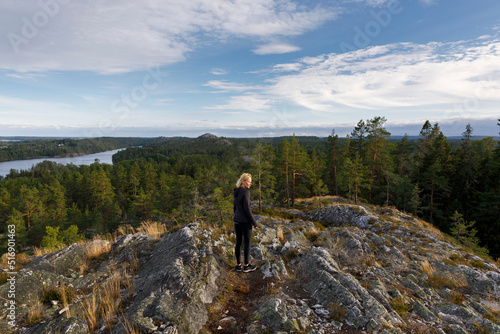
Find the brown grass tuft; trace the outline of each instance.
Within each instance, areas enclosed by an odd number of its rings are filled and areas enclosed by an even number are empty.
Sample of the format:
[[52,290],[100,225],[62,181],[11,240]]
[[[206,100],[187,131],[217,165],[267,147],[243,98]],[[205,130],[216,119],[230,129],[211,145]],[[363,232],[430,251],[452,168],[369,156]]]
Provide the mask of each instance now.
[[112,246],[112,245],[109,241],[105,241],[98,238],[93,238],[95,239],[85,245],[85,251],[86,257],[90,260],[100,257],[103,254],[107,253],[111,250]]
[[28,324],[33,324],[40,321],[42,318],[42,305],[38,299],[36,299],[31,306],[30,305],[28,309],[27,320]]
[[108,328],[113,328],[114,324],[114,319],[119,309],[121,299],[120,288],[121,274],[116,274],[105,283],[101,295],[100,302],[99,313],[104,320]]
[[137,231],[141,233],[145,233],[151,236],[155,239],[159,239],[167,230],[167,229],[165,225],[157,222],[147,221],[143,221]]
[[283,228],[278,223],[277,228],[277,237],[282,245],[283,244],[285,243],[285,238],[283,232]]
[[82,304],[84,312],[84,315],[86,319],[88,324],[89,330],[93,333],[96,328],[97,328],[99,319],[98,312],[97,293],[97,289],[94,285],[93,291],[91,297],[88,298],[83,301]]

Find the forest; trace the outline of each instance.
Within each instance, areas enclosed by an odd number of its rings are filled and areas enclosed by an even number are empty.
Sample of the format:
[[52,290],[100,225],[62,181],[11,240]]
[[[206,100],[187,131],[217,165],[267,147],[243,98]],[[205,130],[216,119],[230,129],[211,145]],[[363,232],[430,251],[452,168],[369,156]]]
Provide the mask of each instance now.
[[151,139],[145,138],[116,138],[104,137],[102,138],[70,139],[33,139],[5,142],[0,142],[0,162],[5,161],[31,159],[53,157],[68,157],[102,152],[122,148],[145,145],[151,141]]
[[[500,145],[492,136],[474,140],[473,126],[467,125],[460,140],[452,142],[442,133],[438,123],[425,122],[417,139],[393,139],[385,127],[386,118],[377,116],[372,119],[360,120],[346,138],[339,138],[334,129],[327,138],[289,136],[277,138],[224,138],[207,134],[197,138],[165,137],[131,143],[131,147],[113,155],[113,165],[95,163],[89,166],[60,165],[46,160],[29,170],[7,175],[0,183],[0,233],[5,233],[8,225],[16,225],[16,245],[21,250],[36,246],[48,247],[70,243],[80,238],[114,231],[126,225],[138,226],[142,221],[158,221],[174,228],[196,220],[214,224],[230,223],[232,218],[232,195],[234,186],[241,172],[253,174],[252,199],[257,206],[255,212],[268,212],[274,207],[295,208],[298,198],[318,198],[317,205],[321,205],[320,195],[339,195],[356,204],[365,202],[393,207],[424,219],[480,252],[498,259],[500,252]],[[4,236],[0,251],[6,249]]]

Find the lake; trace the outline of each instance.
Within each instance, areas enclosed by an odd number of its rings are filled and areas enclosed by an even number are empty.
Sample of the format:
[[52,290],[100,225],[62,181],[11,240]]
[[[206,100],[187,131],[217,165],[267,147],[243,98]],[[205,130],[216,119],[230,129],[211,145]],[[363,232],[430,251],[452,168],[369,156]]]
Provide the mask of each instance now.
[[124,150],[123,148],[115,150],[80,156],[73,157],[55,158],[27,159],[29,160],[17,160],[4,162],[0,162],[0,176],[4,177],[9,174],[11,169],[19,170],[29,170],[35,165],[46,160],[66,165],[71,163],[75,165],[89,165],[93,163],[98,159],[100,163],[112,164],[112,156],[119,151]]

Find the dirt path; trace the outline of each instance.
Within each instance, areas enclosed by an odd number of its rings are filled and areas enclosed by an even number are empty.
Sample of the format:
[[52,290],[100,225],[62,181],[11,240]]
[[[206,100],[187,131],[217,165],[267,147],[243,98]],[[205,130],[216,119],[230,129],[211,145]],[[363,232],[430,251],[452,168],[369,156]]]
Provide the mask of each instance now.
[[242,334],[246,333],[246,329],[252,322],[253,318],[253,314],[263,296],[272,292],[271,288],[273,283],[271,279],[263,279],[264,275],[260,269],[264,261],[253,261],[258,266],[257,270],[249,273],[237,272],[232,268],[228,269],[227,275],[220,281],[222,293],[209,306],[209,320],[203,329],[211,333],[224,334]]

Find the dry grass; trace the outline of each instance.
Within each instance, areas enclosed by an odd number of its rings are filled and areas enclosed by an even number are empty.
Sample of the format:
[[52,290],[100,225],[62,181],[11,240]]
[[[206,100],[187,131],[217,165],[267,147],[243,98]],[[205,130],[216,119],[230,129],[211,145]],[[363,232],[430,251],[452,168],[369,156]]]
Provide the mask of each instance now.
[[97,287],[94,286],[94,288],[91,297],[88,298],[83,301],[82,304],[84,312],[84,315],[86,319],[88,324],[89,330],[93,333],[96,328],[97,328],[99,319],[98,313],[97,292]]
[[459,273],[454,275],[444,274],[437,273],[433,266],[426,260],[421,263],[422,270],[428,277],[427,283],[432,287],[438,289],[445,287],[452,289],[455,288],[464,288],[468,287],[468,283],[466,278],[463,274]]
[[432,266],[429,262],[429,261],[426,260],[421,263],[422,270],[428,277],[432,276],[434,272],[434,268]]
[[346,309],[345,307],[338,304],[339,303],[334,303],[330,302],[328,305],[328,309],[330,313],[330,318],[334,320],[339,321],[343,320],[346,314]]
[[119,308],[121,299],[120,288],[121,275],[118,273],[115,275],[104,284],[101,295],[100,302],[99,313],[104,320],[108,328],[113,328],[115,315],[118,313]]
[[109,241],[101,240],[102,239],[96,237],[92,241],[85,244],[85,253],[86,257],[90,260],[100,257],[102,254],[107,253],[111,250],[112,246],[112,245]]
[[37,298],[29,308],[28,307],[27,320],[28,324],[33,324],[40,321],[42,317],[42,306],[41,302]]
[[135,234],[136,232],[135,230],[131,225],[127,224],[125,225],[120,225],[117,230],[118,235],[120,235]]
[[283,244],[285,243],[285,238],[283,232],[283,228],[278,223],[277,228],[277,237],[282,245]]
[[66,290],[66,288],[63,284],[63,286],[61,286],[61,294],[63,306],[66,311],[66,318],[70,319],[72,315],[71,314],[68,302],[68,298]]
[[155,239],[159,239],[167,230],[165,224],[163,224],[156,222],[149,221],[145,221],[141,223],[141,224],[137,230],[137,231],[141,233],[145,233],[151,236]]
[[463,301],[464,303],[465,298],[463,294],[454,290],[452,290],[450,295],[448,299],[448,301],[456,305],[462,305]]
[[411,305],[408,304],[405,297],[404,296],[400,296],[390,301],[390,304],[395,311],[404,319],[407,317],[408,313],[411,309]]
[[[32,260],[28,254],[24,253],[16,253],[15,255],[15,259],[16,269],[14,270],[9,270],[12,271],[17,271],[24,265],[28,263]],[[9,253],[5,253],[1,256],[0,269],[5,269],[9,268],[9,260],[13,260],[9,258]]]
[[346,200],[339,196],[329,195],[325,195],[327,196],[318,196],[307,198],[299,198],[295,199],[295,201],[297,204],[318,201],[318,199],[322,201],[324,200],[328,200],[331,202],[335,202],[342,201]]
[[140,334],[140,332],[138,328],[137,329],[135,325],[133,325],[122,313],[120,322],[124,328],[127,334]]

